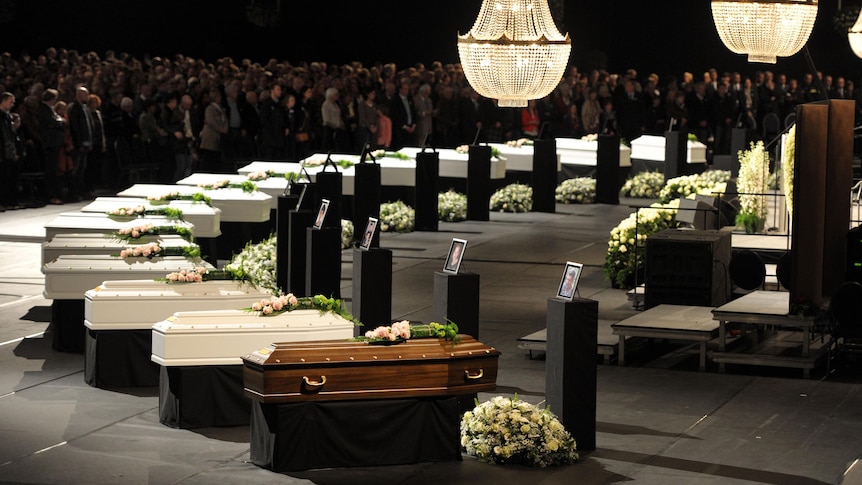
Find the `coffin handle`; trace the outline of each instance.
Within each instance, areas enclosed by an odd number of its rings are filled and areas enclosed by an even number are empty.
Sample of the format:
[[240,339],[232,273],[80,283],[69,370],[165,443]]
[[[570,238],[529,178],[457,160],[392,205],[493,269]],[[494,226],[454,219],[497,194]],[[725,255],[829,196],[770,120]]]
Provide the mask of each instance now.
[[478,374],[474,375],[470,375],[470,371],[466,370],[464,371],[465,377],[468,380],[476,380],[481,379],[484,375],[484,371],[483,369],[479,369]]
[[326,376],[321,375],[319,381],[315,382],[310,381],[308,377],[307,376],[303,376],[303,381],[306,386],[315,388],[319,388],[325,385],[326,381]]

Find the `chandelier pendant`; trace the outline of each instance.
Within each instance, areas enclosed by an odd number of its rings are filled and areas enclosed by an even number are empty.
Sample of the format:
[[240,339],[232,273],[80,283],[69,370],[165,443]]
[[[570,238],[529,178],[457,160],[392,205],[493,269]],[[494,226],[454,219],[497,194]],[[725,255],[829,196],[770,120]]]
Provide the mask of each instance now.
[[739,54],[747,54],[749,62],[776,63],[778,57],[792,56],[801,50],[807,42],[816,19],[818,8],[818,0],[723,0],[711,2],[713,19],[720,38],[730,51]]
[[482,96],[498,100],[498,105],[502,107],[526,107],[529,99],[539,99],[549,94],[560,82],[567,66],[571,49],[570,36],[561,34],[554,23],[546,0],[483,0],[479,15],[474,25],[467,34],[458,36],[458,48],[463,71],[470,85]]

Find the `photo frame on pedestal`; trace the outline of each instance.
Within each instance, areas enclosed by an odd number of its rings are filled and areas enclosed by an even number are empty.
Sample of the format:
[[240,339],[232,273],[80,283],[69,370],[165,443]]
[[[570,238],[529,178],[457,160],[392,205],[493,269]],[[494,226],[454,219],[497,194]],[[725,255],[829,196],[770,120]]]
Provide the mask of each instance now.
[[578,284],[582,270],[584,264],[570,261],[566,263],[556,297],[566,301],[572,301],[577,289]]
[[463,239],[453,238],[447,256],[443,271],[450,274],[457,274],[459,271],[466,247],[467,241]]
[[359,245],[359,249],[364,250],[369,250],[378,224],[378,219],[373,217],[369,217],[363,237]]
[[322,228],[330,202],[328,199],[321,199],[321,204],[313,226],[313,228],[318,229]]

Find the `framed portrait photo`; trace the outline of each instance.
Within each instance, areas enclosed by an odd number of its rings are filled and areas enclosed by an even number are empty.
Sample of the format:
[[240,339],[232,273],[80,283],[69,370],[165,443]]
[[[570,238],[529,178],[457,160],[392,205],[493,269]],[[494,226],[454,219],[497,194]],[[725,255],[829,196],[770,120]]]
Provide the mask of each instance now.
[[364,234],[360,242],[359,247],[362,250],[369,250],[378,224],[378,219],[373,217],[369,217]]
[[443,270],[446,273],[457,274],[460,268],[463,258],[467,243],[467,241],[463,239],[453,238],[450,247]]
[[313,228],[318,229],[322,228],[326,215],[330,202],[328,199],[321,199],[321,204],[317,216],[313,225]]
[[582,270],[584,264],[573,262],[567,262],[565,267],[557,293],[557,298],[569,301],[572,300],[577,290],[577,287]]

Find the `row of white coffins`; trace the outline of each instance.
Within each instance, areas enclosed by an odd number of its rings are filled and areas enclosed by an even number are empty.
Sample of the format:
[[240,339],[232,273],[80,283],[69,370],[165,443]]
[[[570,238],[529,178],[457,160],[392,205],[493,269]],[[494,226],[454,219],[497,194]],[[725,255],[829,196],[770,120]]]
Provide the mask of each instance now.
[[348,339],[354,337],[354,324],[335,313],[313,310],[297,310],[270,315],[250,310],[253,304],[270,298],[270,294],[246,283],[230,280],[214,280],[195,283],[183,283],[146,280],[106,281],[85,294],[85,326],[93,331],[152,330],[152,361],[162,366],[241,365],[243,356],[277,342]]

